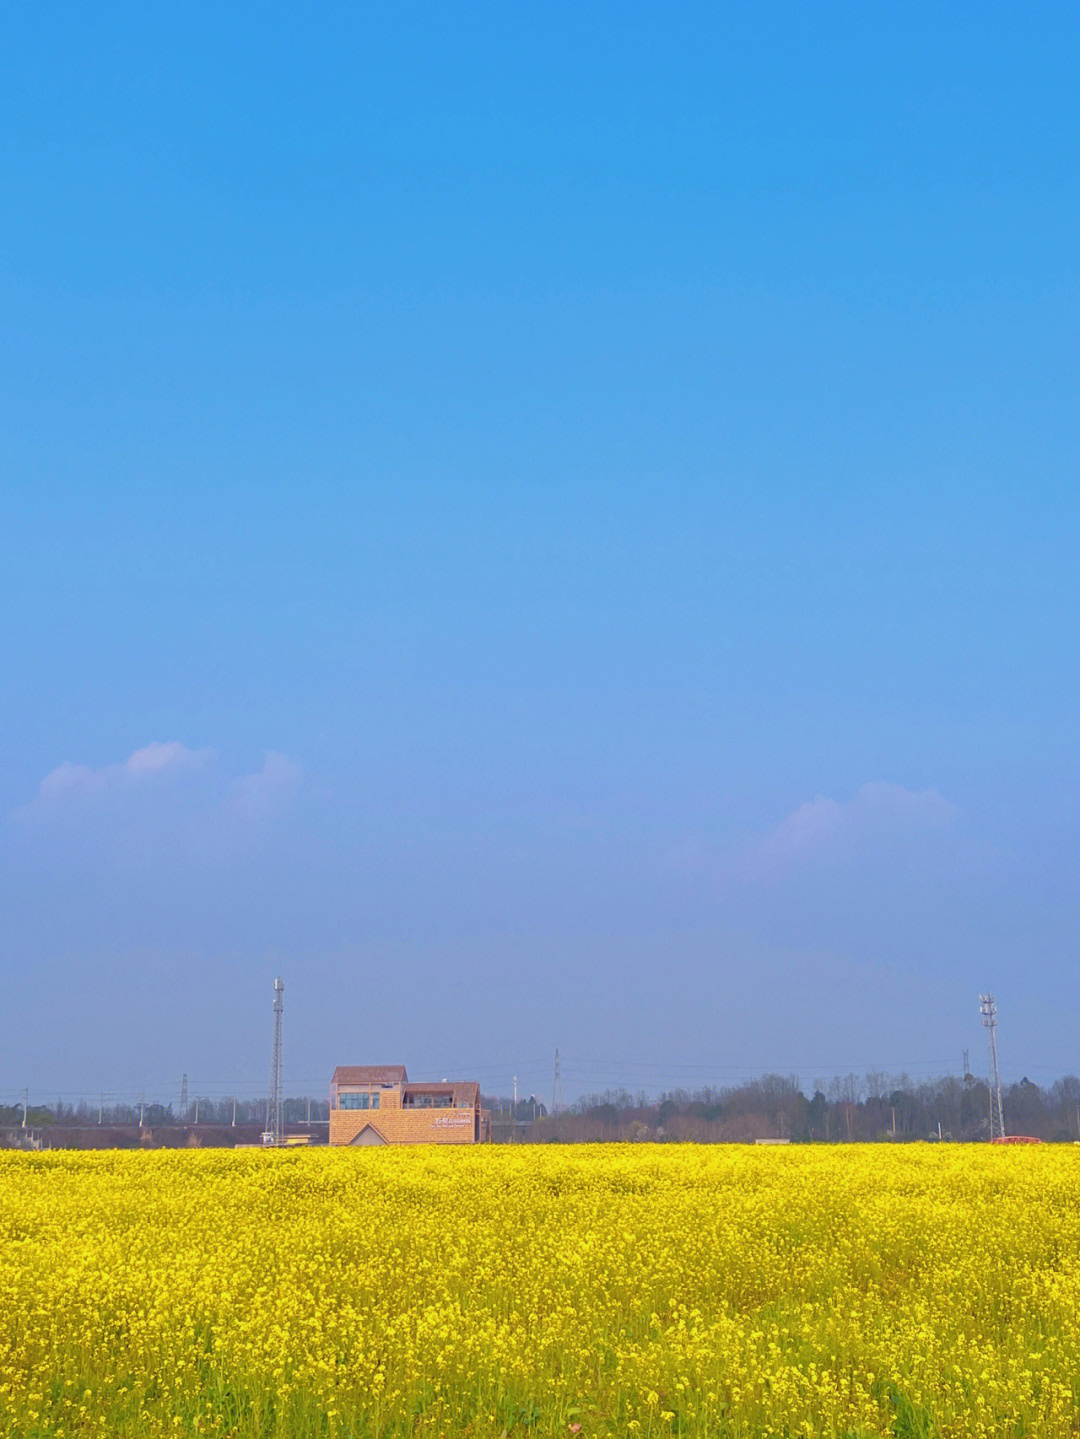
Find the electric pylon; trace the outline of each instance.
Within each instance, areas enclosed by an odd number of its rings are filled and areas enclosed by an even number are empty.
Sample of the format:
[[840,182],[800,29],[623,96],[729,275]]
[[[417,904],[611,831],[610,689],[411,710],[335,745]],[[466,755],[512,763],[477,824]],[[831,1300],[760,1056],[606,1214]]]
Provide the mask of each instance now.
[[995,998],[991,993],[980,994],[980,1011],[983,1026],[988,1029],[990,1060],[990,1139],[1005,1138],[1000,1077],[996,1044],[997,1010]]
[[274,982],[274,1035],[270,1082],[266,1110],[265,1143],[280,1144],[283,1138],[282,1111],[282,1048],[283,980],[279,977]]

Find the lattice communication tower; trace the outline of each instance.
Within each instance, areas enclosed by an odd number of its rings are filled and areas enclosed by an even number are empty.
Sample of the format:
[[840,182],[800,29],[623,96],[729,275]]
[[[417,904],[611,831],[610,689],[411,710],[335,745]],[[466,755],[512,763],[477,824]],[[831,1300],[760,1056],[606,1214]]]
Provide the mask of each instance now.
[[282,1050],[283,980],[279,977],[274,982],[274,1037],[264,1139],[266,1143],[281,1144],[283,1137],[282,1108],[283,1099],[282,1086]]
[[1000,1078],[996,1042],[997,1013],[995,997],[990,993],[980,995],[980,1011],[983,1026],[988,1030],[990,1061],[990,1141],[1005,1137]]

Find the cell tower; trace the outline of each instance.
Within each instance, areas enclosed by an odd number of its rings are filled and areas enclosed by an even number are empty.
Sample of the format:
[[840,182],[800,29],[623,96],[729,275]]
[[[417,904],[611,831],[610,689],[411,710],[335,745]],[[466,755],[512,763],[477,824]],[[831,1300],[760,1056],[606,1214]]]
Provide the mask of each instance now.
[[558,1047],[554,1053],[554,1069],[552,1111],[553,1117],[557,1116],[563,1108],[563,1099],[561,1078],[560,1057]]
[[188,1077],[185,1072],[182,1076],[179,1109],[179,1117],[181,1121],[186,1120],[189,1100],[188,1095]]
[[283,1137],[282,1112],[282,1048],[283,980],[279,977],[274,982],[274,1035],[270,1082],[267,1103],[264,1142],[268,1144],[281,1144]]
[[990,1139],[1005,1138],[1000,1079],[996,1043],[997,1012],[995,998],[991,993],[980,994],[980,1011],[983,1026],[988,1029],[990,1060]]

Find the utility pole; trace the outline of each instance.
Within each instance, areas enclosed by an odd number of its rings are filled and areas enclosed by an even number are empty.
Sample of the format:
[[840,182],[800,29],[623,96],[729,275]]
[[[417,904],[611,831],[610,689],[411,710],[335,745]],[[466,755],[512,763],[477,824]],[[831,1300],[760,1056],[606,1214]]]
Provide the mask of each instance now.
[[139,1124],[140,1129],[144,1127],[145,1097],[145,1092],[143,1092],[140,1099]]
[[189,1100],[188,1089],[188,1077],[185,1072],[182,1077],[180,1096],[180,1108],[179,1117],[182,1122],[186,1120],[187,1116]]
[[21,1126],[24,1130],[27,1126],[28,1098],[28,1088],[24,1088],[24,1109]]
[[99,1116],[98,1121],[99,1127],[103,1122],[104,1093],[102,1092],[100,1096],[99,1107]]
[[234,1096],[232,1103],[232,1127],[236,1127],[236,1120],[237,1102]]
[[196,1096],[195,1100],[194,1119],[194,1125],[197,1126],[199,1117],[199,1102],[200,1104],[199,1096]]
[[274,1036],[269,1091],[267,1100],[265,1134],[272,1136],[265,1141],[269,1144],[280,1145],[283,1137],[282,1112],[282,1027],[284,983],[279,976],[274,982]]
[[995,998],[991,993],[980,994],[980,1011],[983,1026],[988,1030],[990,1058],[990,1139],[1003,1138],[1005,1134],[1001,1092],[1001,1085],[996,1043],[997,1011]]

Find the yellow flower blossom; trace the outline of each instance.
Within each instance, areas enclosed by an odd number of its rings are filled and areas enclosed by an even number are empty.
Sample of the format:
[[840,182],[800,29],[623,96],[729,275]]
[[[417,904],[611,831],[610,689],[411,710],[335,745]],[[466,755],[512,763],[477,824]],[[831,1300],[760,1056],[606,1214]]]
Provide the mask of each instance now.
[[290,1436],[404,1435],[605,1434],[880,1436],[935,1430],[948,1439],[986,1439],[1006,1433],[1065,1439],[1080,1427],[1074,1377],[1080,1370],[1080,1158],[1072,1147],[1002,1150],[989,1147],[621,1147],[0,1155],[0,1438],[39,1434]]

